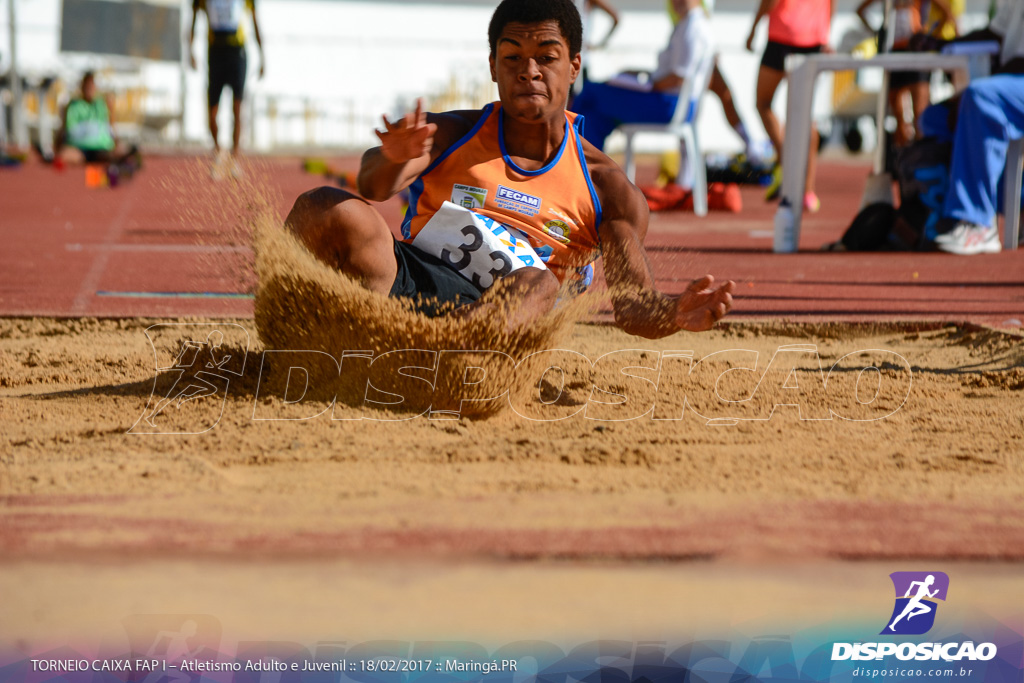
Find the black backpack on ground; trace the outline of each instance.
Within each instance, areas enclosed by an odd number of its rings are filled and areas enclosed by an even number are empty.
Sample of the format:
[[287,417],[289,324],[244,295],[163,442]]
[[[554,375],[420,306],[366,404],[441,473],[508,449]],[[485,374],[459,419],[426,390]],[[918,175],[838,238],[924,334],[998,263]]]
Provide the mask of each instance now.
[[928,138],[914,142],[900,151],[896,158],[895,169],[900,191],[899,210],[887,203],[870,204],[859,212],[839,242],[825,246],[828,250],[851,251],[888,251],[923,250],[933,241],[948,187],[951,144]]

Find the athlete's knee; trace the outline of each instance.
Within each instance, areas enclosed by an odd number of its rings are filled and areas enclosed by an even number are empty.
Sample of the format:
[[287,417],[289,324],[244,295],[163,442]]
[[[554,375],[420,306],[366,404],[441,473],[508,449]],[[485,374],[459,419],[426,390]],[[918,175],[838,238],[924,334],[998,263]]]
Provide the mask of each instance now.
[[373,273],[381,259],[392,249],[393,238],[382,218],[365,199],[347,191],[331,187],[320,187],[299,196],[286,220],[286,226],[310,251],[329,264],[351,274]]
[[529,288],[532,294],[539,299],[550,299],[553,303],[557,296],[560,288],[560,284],[557,278],[551,270],[530,267],[521,269],[518,273],[518,278],[523,285]]
[[334,221],[345,214],[348,210],[338,208],[352,201],[363,202],[361,198],[347,191],[327,186],[322,186],[301,194],[296,200],[286,220],[286,225],[292,232],[301,233]]
[[730,89],[727,83],[716,65],[712,72],[707,88],[723,101],[727,99],[732,100],[732,95]]
[[306,247],[319,256],[324,257],[328,251],[337,251],[329,242],[337,242],[339,229],[344,232],[341,217],[345,212],[337,209],[350,201],[364,201],[347,191],[329,187],[320,187],[301,194],[296,200],[285,221],[285,228],[298,238]]

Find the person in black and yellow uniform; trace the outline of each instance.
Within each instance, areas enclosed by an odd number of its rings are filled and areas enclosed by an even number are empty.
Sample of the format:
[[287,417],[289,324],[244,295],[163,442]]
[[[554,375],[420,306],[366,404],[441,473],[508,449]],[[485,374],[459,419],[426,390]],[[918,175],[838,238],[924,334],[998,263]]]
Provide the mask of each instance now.
[[[241,107],[244,95],[247,64],[244,30],[242,24],[242,18],[246,9],[251,13],[254,32],[260,55],[260,78],[265,74],[265,61],[260,33],[255,10],[255,0],[193,0],[193,15],[189,38],[191,68],[196,68],[196,60],[192,50],[197,16],[200,10],[205,12],[209,23],[208,82],[208,120],[216,155],[212,170],[213,178],[220,179],[226,171],[237,177],[242,173],[237,159],[240,151],[241,125]],[[231,87],[233,99],[233,121],[232,148],[230,161],[222,154],[218,137],[217,117],[221,95],[225,86]]]

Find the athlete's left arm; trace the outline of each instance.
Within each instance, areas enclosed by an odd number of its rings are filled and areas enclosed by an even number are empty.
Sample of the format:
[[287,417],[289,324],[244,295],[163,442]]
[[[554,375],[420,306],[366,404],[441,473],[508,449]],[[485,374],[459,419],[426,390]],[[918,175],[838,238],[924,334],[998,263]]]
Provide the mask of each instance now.
[[118,144],[118,139],[113,119],[115,110],[115,100],[112,93],[107,93],[103,95],[107,108],[107,124],[112,139],[116,148]]
[[194,37],[198,13],[200,8],[199,4],[199,0],[193,0],[192,5],[192,18],[187,42],[189,51],[189,59],[191,68],[196,69],[197,65],[193,49]]
[[643,244],[648,224],[649,212],[646,200],[640,191],[611,160],[601,154],[602,159],[589,151],[588,162],[602,206],[603,221],[598,228],[604,262],[605,277],[611,294],[616,324],[628,333],[647,338],[661,338],[682,330],[707,331],[731,309],[734,284],[731,280],[715,287],[712,275],[693,280],[681,294],[669,295],[656,290],[653,273]]
[[260,58],[260,64],[259,77],[262,78],[265,74],[265,68],[266,64],[265,55],[262,43],[260,31],[257,19],[255,4],[255,0],[249,0],[248,4],[251,14],[254,33],[259,50]]
[[612,24],[604,38],[598,43],[591,47],[599,49],[606,47],[612,35],[616,30],[620,22],[620,18],[615,7],[605,0],[589,0],[588,4],[603,11],[611,19]]

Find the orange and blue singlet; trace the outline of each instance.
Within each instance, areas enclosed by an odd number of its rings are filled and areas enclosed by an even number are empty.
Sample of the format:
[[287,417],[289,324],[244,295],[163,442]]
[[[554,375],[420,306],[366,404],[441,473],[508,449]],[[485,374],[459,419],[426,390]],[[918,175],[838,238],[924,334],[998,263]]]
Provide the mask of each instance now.
[[410,186],[410,204],[401,228],[404,241],[438,257],[484,290],[497,279],[525,266],[549,269],[562,282],[581,288],[588,286],[593,273],[592,264],[600,250],[597,227],[601,220],[601,207],[585,161],[582,140],[582,118],[566,111],[565,136],[553,160],[537,171],[524,170],[510,159],[505,144],[503,118],[500,103],[487,104],[472,129],[437,159]]

